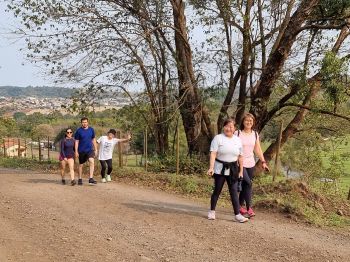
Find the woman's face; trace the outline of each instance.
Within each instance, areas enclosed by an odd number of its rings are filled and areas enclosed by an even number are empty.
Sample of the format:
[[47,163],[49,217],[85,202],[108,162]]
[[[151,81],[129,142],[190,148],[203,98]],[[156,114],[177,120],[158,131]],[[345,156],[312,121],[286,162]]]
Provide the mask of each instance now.
[[253,125],[254,125],[254,121],[253,118],[249,117],[246,117],[243,122],[244,128],[247,129],[252,129]]
[[232,137],[235,131],[235,127],[233,122],[229,122],[228,124],[224,126],[223,131],[224,129],[224,134],[229,137]]
[[71,136],[72,138],[73,133],[74,132],[70,129],[69,128],[66,132],[66,136],[70,138]]

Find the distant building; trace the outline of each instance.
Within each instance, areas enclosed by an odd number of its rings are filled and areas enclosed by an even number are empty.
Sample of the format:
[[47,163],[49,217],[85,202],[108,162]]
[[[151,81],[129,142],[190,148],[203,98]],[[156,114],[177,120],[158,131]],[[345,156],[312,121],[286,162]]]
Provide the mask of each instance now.
[[[18,145],[18,140],[16,139],[11,139],[11,138],[2,143],[1,148],[2,152],[4,152],[4,146],[5,148],[6,156],[11,157],[15,157],[19,155],[20,154],[21,157],[25,157],[25,151],[26,149],[24,145]],[[19,153],[18,152],[19,149]]]

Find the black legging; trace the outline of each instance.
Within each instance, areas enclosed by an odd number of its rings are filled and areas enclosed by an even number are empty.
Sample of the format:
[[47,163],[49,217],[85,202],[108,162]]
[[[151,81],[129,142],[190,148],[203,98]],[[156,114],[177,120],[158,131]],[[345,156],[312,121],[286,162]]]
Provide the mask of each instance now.
[[214,190],[211,197],[211,210],[215,210],[216,206],[219,196],[220,195],[224,184],[226,179],[226,181],[228,186],[232,204],[234,211],[235,215],[239,215],[239,207],[240,209],[239,203],[237,187],[237,180],[235,180],[233,184],[231,181],[231,177],[229,176],[214,174]]
[[101,174],[102,178],[105,178],[106,166],[108,167],[107,174],[110,175],[112,171],[113,167],[112,169],[112,159],[107,159],[109,160],[100,160],[101,168]]
[[239,195],[239,202],[241,206],[243,206],[245,202],[246,205],[246,207],[248,210],[251,206],[252,198],[252,183],[254,176],[254,167],[250,168],[243,168],[243,175],[242,190]]

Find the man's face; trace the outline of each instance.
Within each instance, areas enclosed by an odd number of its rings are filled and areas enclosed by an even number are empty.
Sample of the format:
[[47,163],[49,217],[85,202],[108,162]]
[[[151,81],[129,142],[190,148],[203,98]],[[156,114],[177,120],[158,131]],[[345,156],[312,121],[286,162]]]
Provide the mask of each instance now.
[[87,128],[88,126],[88,120],[83,120],[82,122],[81,120],[81,125],[83,128]]

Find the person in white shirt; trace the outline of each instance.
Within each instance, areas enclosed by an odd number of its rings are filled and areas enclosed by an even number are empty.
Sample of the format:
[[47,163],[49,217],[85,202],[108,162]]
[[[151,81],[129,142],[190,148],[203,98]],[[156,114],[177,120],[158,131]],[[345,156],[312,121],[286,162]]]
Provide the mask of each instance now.
[[238,180],[243,177],[242,146],[240,139],[236,136],[234,136],[235,128],[235,121],[232,117],[224,121],[223,133],[215,136],[211,143],[210,152],[210,164],[208,174],[209,175],[214,177],[214,189],[211,198],[211,206],[208,215],[209,220],[215,220],[215,208],[225,182],[227,182],[236,221],[243,223],[249,220],[240,214],[240,208],[238,196]]
[[[111,181],[112,164],[112,160],[113,152],[114,148],[117,143],[127,142],[131,140],[131,136],[129,133],[127,138],[125,139],[121,139],[115,138],[116,133],[116,129],[110,129],[107,134],[107,136],[102,136],[97,140],[98,146],[99,144],[98,156],[101,166],[101,174],[102,178],[101,182],[104,183]],[[106,175],[106,168],[108,168],[107,171],[107,178]]]

